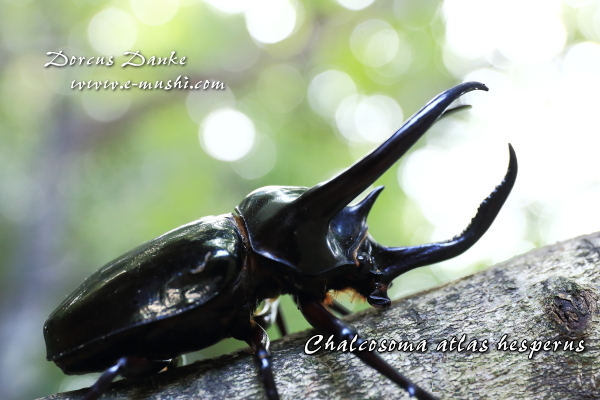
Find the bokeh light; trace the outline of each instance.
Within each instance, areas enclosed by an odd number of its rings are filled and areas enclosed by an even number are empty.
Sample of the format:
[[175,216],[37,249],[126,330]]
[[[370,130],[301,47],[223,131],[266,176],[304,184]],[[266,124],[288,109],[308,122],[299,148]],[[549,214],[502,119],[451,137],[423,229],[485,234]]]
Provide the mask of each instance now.
[[173,18],[177,12],[180,4],[179,0],[131,0],[131,8],[134,15],[137,19],[146,24],[155,26],[165,24]]
[[107,91],[91,91],[83,93],[82,97],[82,101],[84,109],[89,116],[99,121],[106,122],[113,121],[123,116],[128,110],[131,104],[131,95],[127,92],[119,92],[115,93]]
[[225,161],[235,161],[240,159],[246,155],[251,149],[254,143],[256,133],[254,124],[250,118],[243,113],[234,109],[224,108],[212,112],[206,117],[201,126],[200,132],[202,146],[210,155],[217,159]]
[[283,40],[289,36],[294,30],[297,19],[297,14],[296,5],[294,0],[256,0],[248,3],[245,11],[246,25],[251,36],[260,43],[275,43]]
[[228,13],[235,14],[244,12],[247,6],[248,1],[244,0],[203,0],[209,4],[213,7],[223,12]]
[[359,142],[382,143],[390,136],[390,132],[394,132],[401,124],[403,119],[403,115],[402,110],[396,101],[388,96],[380,95],[367,96],[353,95],[344,99],[341,103],[336,112],[336,123],[339,130],[345,138],[353,142]]
[[[439,120],[402,160],[374,184],[387,186],[369,216],[369,229],[377,240],[386,245],[411,245],[448,239],[464,230],[480,203],[504,177],[508,142],[514,146],[519,160],[519,175],[513,191],[490,230],[472,249],[450,261],[414,270],[396,279],[391,296],[405,295],[476,271],[534,248],[600,229],[596,206],[600,200],[598,97],[600,90],[600,0],[393,0],[338,0],[331,2],[304,0],[131,0],[122,4],[99,2],[39,2],[7,0],[0,13],[0,88],[0,168],[0,267],[1,319],[12,323],[0,325],[0,399],[34,398],[88,384],[86,379],[66,377],[51,363],[46,362],[41,325],[51,310],[93,270],[139,244],[204,215],[228,213],[251,191],[265,185],[311,186],[341,171],[397,130],[408,117],[438,93],[458,83],[473,80],[484,82],[491,91],[467,93],[459,102],[473,107]],[[110,81],[154,82],[175,79],[180,75],[196,80],[223,81],[224,90],[73,90],[71,82]],[[186,66],[120,68],[124,51],[139,51],[146,56],[166,56],[172,51],[187,58]],[[60,50],[72,57],[115,57],[113,66],[42,67],[48,60],[47,52]],[[285,299],[292,331],[307,328],[289,299]],[[230,341],[196,354],[198,359],[233,349]]]
[[135,21],[129,13],[118,8],[110,7],[99,12],[93,17],[88,26],[88,36],[90,43],[97,52],[109,56],[115,56],[125,51],[130,50],[135,43],[137,36],[137,29],[135,25]]
[[361,10],[371,5],[374,1],[375,0],[336,0],[339,4],[348,9],[353,10]]
[[198,124],[201,124],[208,113],[215,110],[223,108],[234,108],[236,103],[236,99],[235,95],[231,89],[227,88],[226,90],[210,91],[206,92],[202,91],[190,91],[187,97],[186,106],[189,117]]
[[277,160],[277,153],[275,145],[268,137],[263,135],[259,138],[258,142],[247,155],[232,164],[233,168],[237,174],[246,179],[251,180],[257,179],[265,175],[271,171],[275,165]]
[[397,34],[390,24],[380,20],[369,20],[358,25],[354,30],[350,38],[350,42],[353,53],[358,60],[365,65],[372,67],[380,67],[392,61],[398,52],[399,43],[399,39]]
[[344,98],[356,94],[357,89],[355,83],[349,75],[339,70],[328,70],[319,74],[313,78],[308,88],[308,97],[309,103],[314,111],[326,117],[333,117],[338,107]]

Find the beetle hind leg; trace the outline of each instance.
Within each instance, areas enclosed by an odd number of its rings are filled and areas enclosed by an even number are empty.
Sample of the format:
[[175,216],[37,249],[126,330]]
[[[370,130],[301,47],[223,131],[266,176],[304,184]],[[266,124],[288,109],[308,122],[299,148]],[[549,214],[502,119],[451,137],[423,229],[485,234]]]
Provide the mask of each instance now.
[[[319,302],[298,295],[297,301],[301,311],[308,322],[315,328],[325,333],[334,335],[335,339],[339,341],[345,340],[350,341],[356,336],[355,343],[357,347],[365,341],[359,337],[356,329],[342,320],[338,319],[333,315]],[[411,397],[414,396],[420,400],[436,400],[436,398],[416,385],[393,368],[375,353],[370,351],[358,351],[353,353],[365,363],[385,376],[407,391]]]
[[97,400],[105,392],[112,381],[119,375],[126,377],[139,377],[149,375],[158,372],[170,364],[171,360],[156,360],[134,357],[123,357],[118,360],[116,364],[106,370],[94,384],[90,387],[83,400]]

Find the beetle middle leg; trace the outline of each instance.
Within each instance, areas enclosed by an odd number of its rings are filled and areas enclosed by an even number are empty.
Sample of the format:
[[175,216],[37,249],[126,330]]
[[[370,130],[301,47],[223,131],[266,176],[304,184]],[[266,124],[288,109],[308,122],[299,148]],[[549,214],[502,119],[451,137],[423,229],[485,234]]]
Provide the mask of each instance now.
[[[300,310],[308,322],[316,329],[325,333],[334,335],[335,339],[339,341],[346,340],[350,341],[356,336],[356,345],[358,346],[365,341],[358,336],[357,330],[353,327],[330,313],[320,302],[313,300],[299,294],[297,300]],[[416,397],[420,400],[436,400],[436,398],[406,378],[387,363],[375,353],[370,351],[358,351],[353,353],[365,363],[393,381],[408,392],[412,396]]]
[[274,299],[269,299],[265,300],[263,306],[254,314],[253,318],[255,322],[259,324],[262,328],[266,330],[275,322],[281,336],[286,336],[288,333],[287,327],[282,315],[282,311],[279,297]]
[[111,367],[106,370],[100,377],[89,389],[83,400],[97,400],[105,392],[112,381],[119,375],[126,377],[139,377],[149,375],[160,371],[171,363],[171,360],[154,360],[145,358],[133,357],[122,357]]
[[258,369],[259,369],[259,376],[265,388],[266,394],[268,400],[279,400],[279,396],[276,387],[273,375],[271,358],[269,350],[268,350],[270,342],[266,332],[259,324],[252,321],[250,329],[244,340],[249,344],[254,354]]

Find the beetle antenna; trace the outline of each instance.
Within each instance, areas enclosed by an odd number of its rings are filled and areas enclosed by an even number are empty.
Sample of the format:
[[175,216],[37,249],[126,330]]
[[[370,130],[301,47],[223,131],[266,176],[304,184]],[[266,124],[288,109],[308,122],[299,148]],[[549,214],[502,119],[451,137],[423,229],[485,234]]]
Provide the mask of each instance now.
[[391,264],[383,270],[386,282],[391,282],[395,277],[415,268],[439,262],[458,256],[467,250],[477,242],[489,228],[502,207],[515,183],[518,169],[517,159],[513,148],[509,143],[509,153],[510,157],[508,169],[503,181],[495,189],[480,205],[475,216],[467,228],[459,235],[447,241],[411,247],[390,248],[379,245],[375,246],[374,253]]
[[[456,86],[442,93],[436,97],[415,114],[397,131],[386,141],[363,158],[332,179],[312,187],[297,200],[302,202],[308,215],[321,217],[327,220],[331,219],[386,171],[415,144],[418,139],[430,128],[437,119],[441,117],[448,106],[463,94],[475,90],[489,90],[484,84],[477,82],[467,82]],[[465,108],[460,106],[448,111],[450,112]]]

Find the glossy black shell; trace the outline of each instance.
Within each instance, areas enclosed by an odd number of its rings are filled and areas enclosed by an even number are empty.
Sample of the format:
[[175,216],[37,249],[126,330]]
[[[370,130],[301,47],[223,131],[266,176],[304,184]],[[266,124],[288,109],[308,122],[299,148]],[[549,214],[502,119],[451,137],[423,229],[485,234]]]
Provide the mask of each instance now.
[[44,326],[48,360],[53,361],[67,373],[83,373],[102,370],[112,365],[117,358],[125,355],[140,356],[156,359],[168,359],[183,353],[203,348],[231,335],[235,322],[241,299],[234,296],[219,296],[223,291],[233,292],[239,281],[244,264],[245,256],[241,238],[233,216],[229,214],[205,217],[171,231],[136,248],[104,266],[84,281],[50,316]]
[[[366,215],[373,202],[383,187],[379,187],[370,194],[362,206],[348,206],[341,210],[328,224],[324,224],[322,219],[317,218],[314,224],[309,223],[315,217],[304,216],[295,204],[310,188],[304,187],[268,186],[252,191],[235,210],[242,218],[247,228],[250,245],[253,251],[267,258],[284,265],[297,272],[308,275],[317,276],[346,265],[357,265],[355,250],[366,235]],[[296,224],[297,219],[302,219],[303,224]],[[308,233],[301,231],[300,227],[304,228]]]

